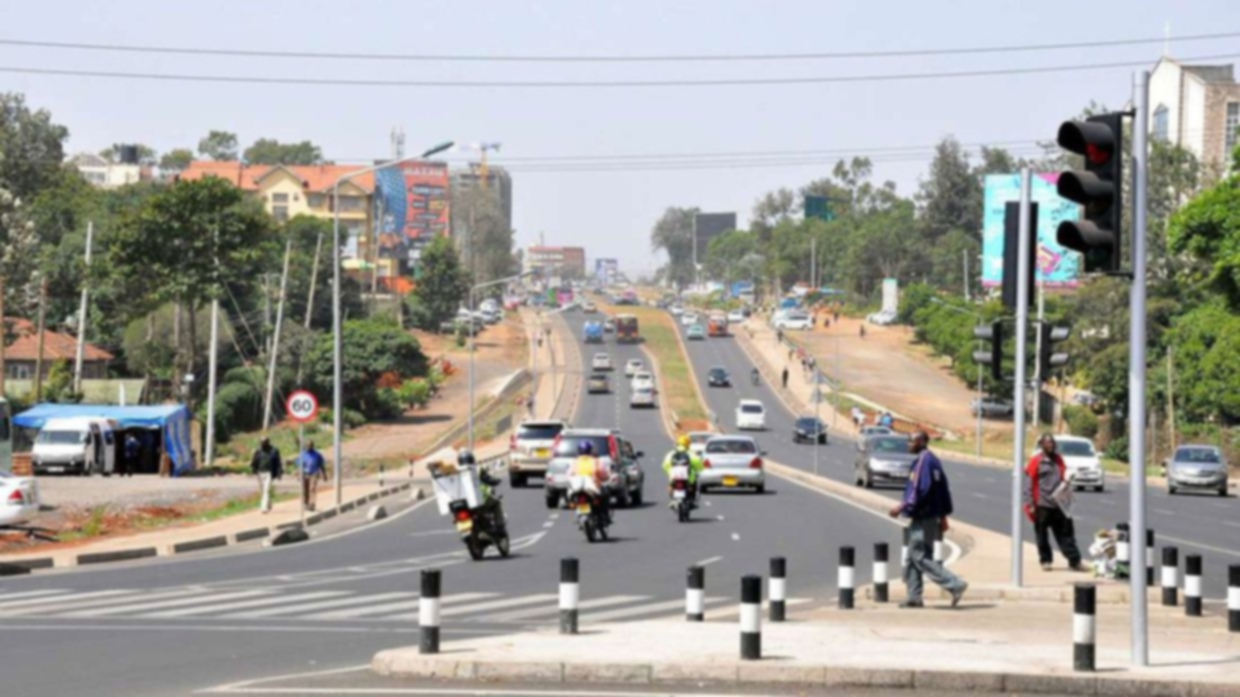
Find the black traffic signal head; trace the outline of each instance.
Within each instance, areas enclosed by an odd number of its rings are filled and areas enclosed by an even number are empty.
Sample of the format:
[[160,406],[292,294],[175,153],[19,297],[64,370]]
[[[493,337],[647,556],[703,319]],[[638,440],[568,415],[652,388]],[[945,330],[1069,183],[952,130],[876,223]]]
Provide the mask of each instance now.
[[1081,253],[1084,258],[1084,271],[1089,272],[1116,272],[1120,270],[1121,233],[1122,229],[1123,113],[1110,113],[1089,117],[1086,122],[1070,121],[1061,124],[1057,139],[1059,146],[1084,157],[1084,170],[1074,170],[1062,173],[1058,180],[1057,188],[1060,196],[1083,206],[1083,215],[1080,220],[1062,222],[1057,231],[1057,240],[1064,247]]
[[1049,322],[1043,321],[1040,325],[1040,351],[1038,355],[1038,370],[1037,374],[1040,381],[1045,382],[1052,371],[1067,364],[1070,357],[1066,352],[1055,352],[1055,344],[1060,343],[1068,339],[1071,333],[1069,328],[1052,326]]
[[974,361],[980,365],[988,365],[993,379],[997,381],[1002,380],[1003,338],[1004,338],[1002,321],[996,320],[989,325],[976,325],[973,331],[975,337],[989,343],[987,350],[975,351],[973,355]]

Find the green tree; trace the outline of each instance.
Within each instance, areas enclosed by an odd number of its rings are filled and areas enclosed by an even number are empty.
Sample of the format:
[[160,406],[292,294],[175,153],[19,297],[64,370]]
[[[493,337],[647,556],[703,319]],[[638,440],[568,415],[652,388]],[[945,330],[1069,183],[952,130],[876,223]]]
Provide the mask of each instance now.
[[297,143],[281,143],[274,139],[261,138],[244,150],[243,157],[248,164],[261,165],[315,165],[323,163],[322,153],[318,146],[309,141],[304,141]]
[[1170,251],[1176,254],[1189,254],[1204,265],[1203,279],[1222,295],[1233,310],[1240,309],[1240,174],[1234,174],[1199,195],[1171,217],[1168,233]]
[[229,161],[236,160],[238,155],[238,139],[236,134],[231,132],[212,130],[209,134],[198,142],[198,153],[217,161]]
[[711,240],[706,251],[704,262],[705,272],[712,279],[730,283],[743,280],[758,280],[762,272],[763,258],[760,253],[761,245],[758,235],[754,232],[739,230],[731,230],[723,233]]
[[[664,251],[669,257],[666,279],[681,289],[692,282],[696,273],[693,267],[693,234],[695,217],[700,209],[669,207],[655,224],[651,232],[651,244],[654,251]],[[699,256],[704,256],[706,250],[698,250]]]
[[773,192],[769,192],[755,202],[752,211],[750,228],[763,240],[768,239],[775,226],[784,220],[794,218],[797,212],[797,195],[790,189],[782,188]]
[[18,201],[30,201],[56,177],[64,160],[64,143],[70,135],[66,127],[52,122],[51,114],[45,110],[33,110],[27,106],[23,95],[12,93],[0,93],[0,190],[6,190]]
[[494,191],[474,188],[457,197],[451,208],[451,227],[456,238],[461,241],[459,251],[463,266],[476,285],[512,275],[516,272],[513,255],[514,236]]
[[[388,411],[390,404],[381,395],[381,380],[398,385],[409,378],[426,376],[427,360],[415,338],[394,324],[375,319],[346,320],[342,333],[342,383],[346,408],[354,409],[371,418],[379,418],[393,415]],[[308,358],[309,371],[315,391],[325,401],[331,394],[333,382],[333,337],[324,334],[318,340]]]
[[428,330],[437,330],[440,324],[454,317],[469,293],[469,282],[462,268],[455,248],[450,238],[438,237],[423,250],[420,262],[421,271],[412,294],[412,301],[420,310],[419,317],[415,317],[420,328]]
[[193,151],[183,148],[177,148],[166,153],[160,158],[159,163],[160,169],[166,172],[177,172],[185,170],[194,160],[194,155]]
[[924,244],[930,246],[953,230],[962,231],[969,237],[980,241],[980,234],[982,214],[982,188],[962,146],[955,138],[947,137],[937,145],[928,175],[923,182],[917,197],[922,208],[921,223]]

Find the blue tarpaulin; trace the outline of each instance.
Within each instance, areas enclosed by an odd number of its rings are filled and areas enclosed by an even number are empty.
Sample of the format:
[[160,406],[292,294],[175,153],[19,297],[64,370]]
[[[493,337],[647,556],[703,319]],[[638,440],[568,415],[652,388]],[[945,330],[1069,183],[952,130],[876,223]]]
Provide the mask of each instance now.
[[93,405],[85,404],[40,404],[13,417],[13,424],[19,428],[41,429],[49,419],[82,417],[108,419],[116,422],[119,430],[138,429],[159,430],[162,434],[163,446],[172,461],[173,476],[192,470],[194,464],[190,445],[189,410],[182,405],[140,406]]

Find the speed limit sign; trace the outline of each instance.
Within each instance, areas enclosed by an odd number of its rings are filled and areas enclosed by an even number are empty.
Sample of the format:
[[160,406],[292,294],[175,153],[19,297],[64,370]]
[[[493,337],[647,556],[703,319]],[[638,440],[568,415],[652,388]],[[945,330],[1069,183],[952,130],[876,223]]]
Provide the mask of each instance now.
[[286,411],[289,418],[294,421],[302,423],[312,421],[316,417],[318,409],[318,402],[313,394],[304,390],[298,390],[289,395],[286,404]]

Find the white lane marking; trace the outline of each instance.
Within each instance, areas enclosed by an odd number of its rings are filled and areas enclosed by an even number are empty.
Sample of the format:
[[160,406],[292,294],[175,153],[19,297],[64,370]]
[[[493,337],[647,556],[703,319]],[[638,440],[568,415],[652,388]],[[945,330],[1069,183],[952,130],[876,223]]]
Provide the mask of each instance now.
[[423,537],[447,535],[456,534],[456,531],[449,529],[442,530],[436,530],[409,534],[408,536],[412,538]]
[[730,538],[734,541],[739,541],[741,536],[737,533],[732,533]]
[[[301,620],[336,620],[360,618],[365,616],[386,613],[399,612],[418,609],[421,599],[414,599],[376,605],[365,605],[359,608],[350,608],[297,617]],[[499,594],[493,593],[461,593],[451,595],[441,598],[441,604],[457,603],[494,597]]]
[[[559,609],[558,605],[553,604],[486,617],[486,622],[506,622],[526,620],[543,616],[558,615]],[[650,599],[651,596],[640,596],[618,595],[578,602],[578,609],[583,610],[625,604]]]
[[723,515],[717,515],[716,518],[717,520],[722,522],[723,520],[724,522],[725,518]]
[[712,502],[708,500],[704,502],[706,506],[709,507],[713,506]]
[[544,523],[542,527],[545,529],[549,529],[553,527],[554,526],[554,522],[550,521]]
[[[41,596],[70,593],[73,592],[69,590],[53,589],[47,589],[43,590],[39,590],[14,593],[5,593],[1,596],[5,601],[0,603],[0,608],[12,606],[16,604],[25,604],[9,602],[21,598],[29,599],[37,596]],[[106,591],[109,592],[120,592],[118,591]]]
[[[146,602],[100,608],[81,611],[74,611],[66,614],[76,617],[90,618],[129,613],[184,606],[203,602],[203,596],[186,597],[182,596],[178,598],[159,602]],[[230,599],[238,599],[272,595],[273,591],[265,589],[241,591],[216,595],[211,598],[218,601]]]
[[[447,609],[441,612],[441,616],[447,617],[479,612],[485,612],[538,603],[550,602],[559,598],[558,594],[535,594],[526,596],[521,596],[480,603],[467,604],[466,606]],[[417,614],[393,616],[393,619],[415,619]]]
[[1234,557],[1240,558],[1240,551],[1222,548],[1203,544],[1175,537],[1169,536],[1159,533],[1158,538],[1161,541],[1167,541],[1174,542],[1183,546],[1187,546],[1214,552]]
[[989,497],[985,494],[977,492],[971,492],[971,495],[977,498],[982,499],[988,499]]
[[556,512],[558,513],[553,513],[549,515],[549,520],[554,520],[558,518],[560,513]]
[[234,613],[238,610],[281,604],[297,603],[328,598],[337,598],[347,593],[343,591],[317,591],[313,592],[271,596],[235,602],[216,603],[150,613],[138,613],[133,616],[138,619],[159,619],[180,618],[217,612],[226,612]]
[[[605,622],[632,617],[660,614],[684,609],[686,601],[682,598],[674,600],[656,603],[651,603],[608,611],[581,613],[581,619],[593,622]],[[705,605],[716,604],[729,600],[724,597],[709,597],[704,600]]]
[[123,602],[129,602],[139,597],[148,602],[173,597],[180,598],[207,593],[209,591],[205,590],[167,591],[153,593],[145,591],[135,590],[118,591],[104,594],[92,593],[59,597],[53,602],[36,604],[32,602],[22,607],[0,611],[3,616],[22,616],[55,613]]
[[720,561],[725,557],[722,556],[716,556],[697,562],[694,566],[704,567],[710,564]]
[[1167,516],[1171,516],[1175,515],[1174,511],[1166,510],[1168,509],[1153,509],[1153,512],[1158,514]]
[[407,599],[414,598],[418,594],[405,592],[391,592],[366,596],[353,596],[348,598],[333,600],[327,600],[305,604],[300,604],[250,612],[224,615],[221,617],[241,619],[257,619],[298,614],[312,611],[321,610],[384,600]]

